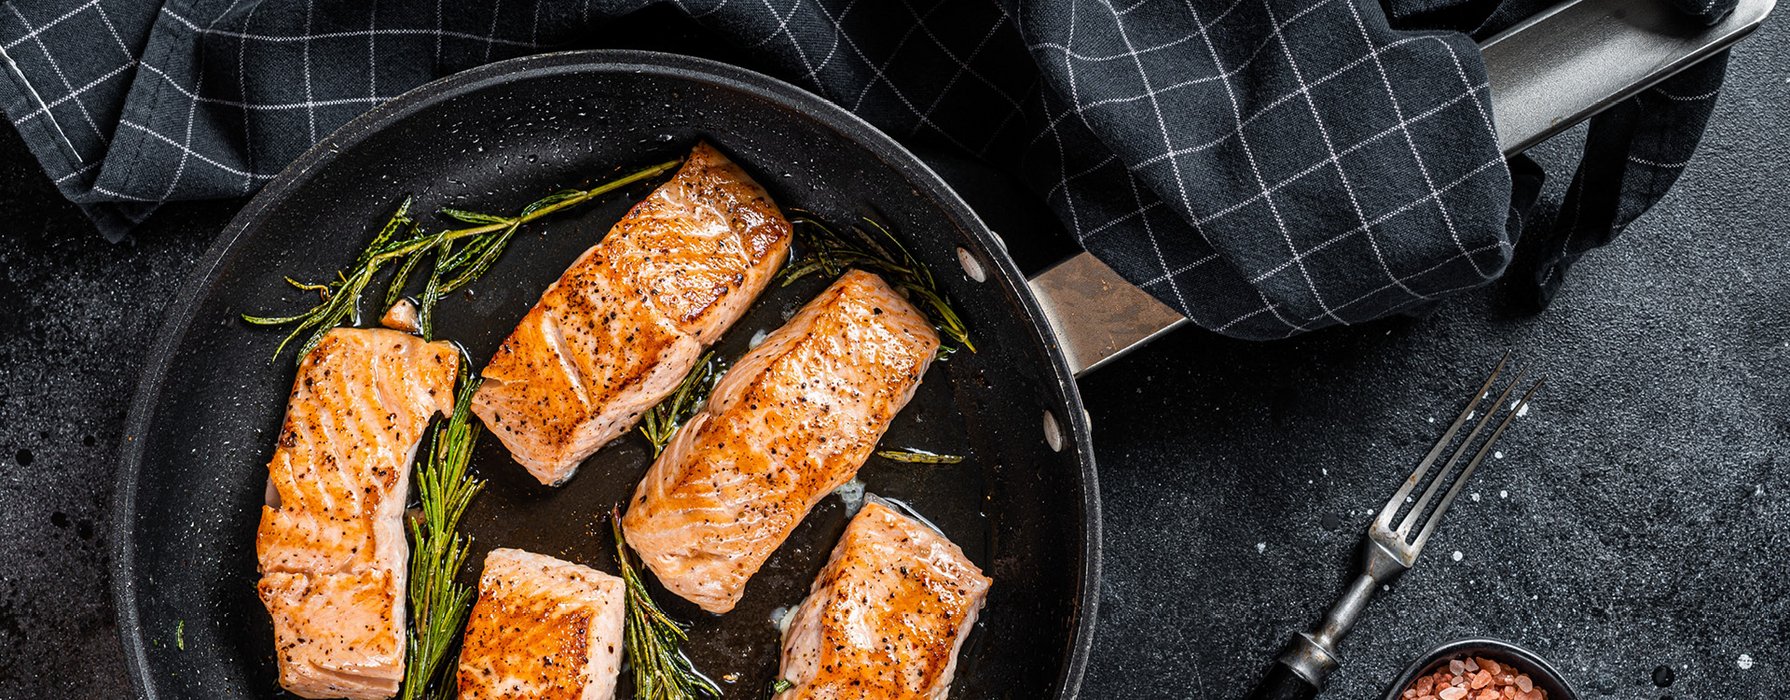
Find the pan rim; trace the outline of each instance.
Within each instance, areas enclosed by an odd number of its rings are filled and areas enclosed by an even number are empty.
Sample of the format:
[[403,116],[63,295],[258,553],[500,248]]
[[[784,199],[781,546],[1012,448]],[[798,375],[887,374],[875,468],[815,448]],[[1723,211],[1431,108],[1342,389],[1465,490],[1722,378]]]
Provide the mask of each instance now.
[[1056,678],[1059,698],[1077,698],[1090,658],[1098,612],[1101,572],[1102,515],[1089,420],[1069,363],[1028,284],[998,238],[942,178],[904,146],[853,113],[802,88],[755,71],[712,60],[665,52],[613,49],[542,53],[486,64],[422,84],[353,118],[309,148],[244,204],[194,266],[160,324],[147,362],[140,372],[119,448],[110,517],[110,574],[115,619],[131,683],[141,698],[157,698],[138,608],[135,572],[136,547],[134,526],[147,427],[156,416],[177,348],[193,327],[198,306],[207,298],[226,256],[263,213],[344,150],[435,102],[501,82],[558,72],[627,71],[716,84],[789,107],[844,135],[905,176],[986,250],[997,280],[1019,301],[1035,340],[1042,347],[1057,391],[1069,415],[1061,416],[1080,466],[1082,552],[1074,623],[1067,662]]

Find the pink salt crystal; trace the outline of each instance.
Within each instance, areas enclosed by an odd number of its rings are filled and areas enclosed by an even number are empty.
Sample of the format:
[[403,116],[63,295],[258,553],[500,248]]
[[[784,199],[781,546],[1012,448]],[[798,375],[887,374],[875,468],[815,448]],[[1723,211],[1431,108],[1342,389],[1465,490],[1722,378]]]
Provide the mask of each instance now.
[[1532,680],[1519,674],[1513,666],[1484,658],[1469,657],[1450,661],[1445,668],[1438,668],[1417,680],[1400,696],[1400,700],[1548,700],[1545,691],[1534,687]]

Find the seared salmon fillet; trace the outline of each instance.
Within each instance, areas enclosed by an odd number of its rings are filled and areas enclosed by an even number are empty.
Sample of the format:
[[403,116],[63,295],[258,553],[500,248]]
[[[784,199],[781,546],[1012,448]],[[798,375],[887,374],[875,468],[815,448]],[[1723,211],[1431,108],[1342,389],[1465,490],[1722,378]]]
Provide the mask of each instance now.
[[739,361],[717,384],[705,408],[680,428],[637,487],[623,521],[625,537],[667,589],[713,613],[726,613],[738,603],[750,578],[820,500],[854,476],[894,418],[913,396],[941,341],[926,317],[873,273],[850,270]]
[[569,478],[583,459],[636,425],[642,414],[668,396],[695,365],[701,352],[741,317],[787,256],[792,228],[765,191],[740,168],[706,143],[698,144],[675,176],[633,207],[602,240],[576,260],[529,311],[482,372],[485,382],[473,398],[473,410],[533,476],[544,484],[558,484]]
[[402,524],[413,456],[434,414],[451,412],[460,353],[449,342],[430,342],[393,330],[340,328],[329,332],[301,362],[269,470],[269,485],[256,540],[260,574],[258,593],[272,618],[281,686],[304,698],[388,698],[398,690],[404,667],[405,598],[408,548]]
[[479,598],[469,616],[458,666],[458,689],[461,700],[609,700],[613,697],[621,662],[624,624],[624,581],[587,567],[516,549],[495,549],[487,556],[479,586]]
[[948,696],[959,650],[975,623],[992,581],[945,536],[873,499],[854,517],[784,633],[780,677],[794,684],[774,700],[943,700]]

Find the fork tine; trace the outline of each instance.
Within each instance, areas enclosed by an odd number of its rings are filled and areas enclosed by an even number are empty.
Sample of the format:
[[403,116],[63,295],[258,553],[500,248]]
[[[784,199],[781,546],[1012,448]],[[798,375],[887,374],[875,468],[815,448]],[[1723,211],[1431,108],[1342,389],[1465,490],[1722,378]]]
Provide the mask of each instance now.
[[1525,393],[1516,405],[1514,404],[1494,431],[1456,478],[1448,491],[1411,546],[1413,553],[1419,552],[1437,527],[1442,517],[1477,468],[1519,412],[1529,404],[1535,394],[1548,379],[1543,375]]
[[1397,532],[1401,539],[1408,534],[1449,474],[1485,428],[1491,423],[1517,386],[1522,383],[1527,373],[1525,369],[1519,371],[1513,379],[1486,410],[1484,415],[1477,421],[1472,429],[1439,470],[1437,476],[1417,501],[1398,527]]
[[1484,383],[1473,396],[1470,401],[1405,482],[1386,504],[1376,519],[1378,526],[1390,530],[1392,519],[1402,502],[1407,498],[1460,429],[1469,419],[1479,404],[1486,396],[1506,366],[1511,356],[1511,351],[1507,350]]

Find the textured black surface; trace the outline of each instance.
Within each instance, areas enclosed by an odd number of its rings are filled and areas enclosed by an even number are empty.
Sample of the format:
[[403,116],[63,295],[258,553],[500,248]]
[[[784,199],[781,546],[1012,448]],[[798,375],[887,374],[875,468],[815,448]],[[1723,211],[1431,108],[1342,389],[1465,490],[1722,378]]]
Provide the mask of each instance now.
[[[1538,318],[1508,315],[1490,291],[1448,303],[1430,318],[1333,331],[1264,346],[1182,331],[1084,380],[1101,465],[1107,523],[1103,620],[1084,697],[1234,697],[1255,678],[1286,634],[1310,621],[1340,588],[1355,537],[1374,508],[1438,431],[1438,426],[1506,346],[1555,376],[1545,396],[1472,489],[1482,500],[1461,502],[1417,569],[1377,601],[1342,650],[1348,660],[1326,697],[1370,698],[1410,660],[1443,640],[1480,635],[1509,638],[1550,658],[1588,698],[1757,698],[1785,690],[1790,605],[1790,248],[1784,222],[1790,219],[1790,23],[1779,15],[1739,49],[1708,140],[1676,192],[1618,242],[1578,265],[1554,308]],[[102,559],[113,456],[143,349],[175,287],[237,204],[170,207],[132,245],[106,245],[54,193],[9,130],[0,129],[0,698],[128,696]],[[1662,663],[1676,669],[1671,688],[1656,688],[1649,676]],[[1570,142],[1547,148],[1557,161]]]

